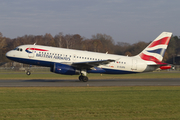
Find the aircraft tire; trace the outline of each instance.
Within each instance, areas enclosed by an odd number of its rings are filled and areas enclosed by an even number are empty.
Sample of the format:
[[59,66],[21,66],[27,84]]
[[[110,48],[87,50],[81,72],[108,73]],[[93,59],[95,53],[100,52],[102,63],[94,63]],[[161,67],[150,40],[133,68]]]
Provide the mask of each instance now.
[[86,82],[88,81],[88,77],[84,76],[83,75],[83,80],[81,81]]
[[31,75],[31,72],[29,71],[26,72],[27,75]]
[[83,81],[83,76],[79,76],[79,80],[82,81]]

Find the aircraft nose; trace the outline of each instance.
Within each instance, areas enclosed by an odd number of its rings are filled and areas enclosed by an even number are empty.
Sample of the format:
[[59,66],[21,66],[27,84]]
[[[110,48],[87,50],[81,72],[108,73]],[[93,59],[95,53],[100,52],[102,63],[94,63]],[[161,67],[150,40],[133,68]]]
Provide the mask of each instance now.
[[7,58],[12,57],[12,52],[10,51],[6,53],[6,56]]

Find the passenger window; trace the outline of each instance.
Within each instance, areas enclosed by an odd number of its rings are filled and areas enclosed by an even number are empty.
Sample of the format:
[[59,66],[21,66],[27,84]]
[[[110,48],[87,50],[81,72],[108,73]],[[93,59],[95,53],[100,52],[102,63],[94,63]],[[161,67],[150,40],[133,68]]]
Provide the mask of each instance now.
[[22,51],[22,49],[19,50]]

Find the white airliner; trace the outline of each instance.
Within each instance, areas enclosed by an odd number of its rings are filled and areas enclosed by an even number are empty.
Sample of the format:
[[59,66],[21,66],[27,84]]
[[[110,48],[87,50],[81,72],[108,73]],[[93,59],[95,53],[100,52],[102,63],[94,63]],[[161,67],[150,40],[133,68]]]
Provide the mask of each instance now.
[[[166,69],[170,69],[170,68],[166,63],[162,63],[162,61],[165,51],[167,48],[169,42],[172,35],[172,33],[168,32],[163,32],[153,41],[139,54],[135,56],[131,57],[111,54],[92,52],[77,50],[61,48],[44,46],[38,45],[22,45],[6,53],[6,57],[10,59],[11,60],[32,65],[36,65],[50,67],[50,71],[55,73],[68,75],[72,75],[79,74],[79,80],[82,81],[87,82],[88,80],[87,73],[91,73],[112,74],[122,74],[137,73],[153,71],[157,69],[157,68]],[[28,72],[25,74],[31,75],[30,71],[26,71]]]

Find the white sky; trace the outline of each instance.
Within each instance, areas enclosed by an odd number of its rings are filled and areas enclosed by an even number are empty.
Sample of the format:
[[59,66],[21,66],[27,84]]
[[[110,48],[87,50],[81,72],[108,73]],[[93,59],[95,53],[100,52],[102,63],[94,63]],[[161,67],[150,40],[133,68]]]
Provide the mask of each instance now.
[[156,38],[160,33],[164,31],[173,32],[173,35],[177,35],[180,36],[180,6],[180,1],[178,0],[117,0],[0,0],[0,32],[6,37],[15,38],[19,36],[30,35],[43,35],[48,32],[54,36],[60,32],[64,34],[79,34],[83,37],[87,38],[91,38],[91,36],[100,33],[109,35],[113,38],[115,42],[122,42],[135,43],[139,41],[143,41],[148,42]]

